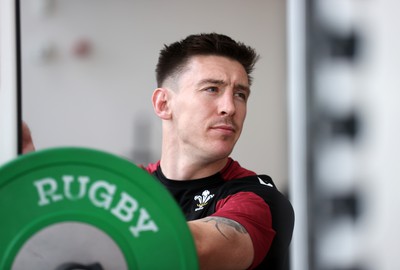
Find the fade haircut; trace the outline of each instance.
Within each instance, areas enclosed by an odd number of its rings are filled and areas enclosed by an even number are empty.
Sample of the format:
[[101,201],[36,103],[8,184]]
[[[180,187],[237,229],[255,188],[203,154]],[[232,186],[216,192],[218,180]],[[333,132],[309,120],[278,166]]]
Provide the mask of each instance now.
[[240,42],[237,42],[231,38],[225,35],[214,33],[201,33],[203,34],[191,35],[180,41],[167,45],[161,50],[156,68],[156,77],[158,87],[162,87],[163,83],[170,77],[176,76],[183,71],[188,61],[194,56],[209,55],[222,56],[239,62],[244,68],[248,77],[249,83],[250,85],[252,80],[251,73],[259,57],[254,49]]

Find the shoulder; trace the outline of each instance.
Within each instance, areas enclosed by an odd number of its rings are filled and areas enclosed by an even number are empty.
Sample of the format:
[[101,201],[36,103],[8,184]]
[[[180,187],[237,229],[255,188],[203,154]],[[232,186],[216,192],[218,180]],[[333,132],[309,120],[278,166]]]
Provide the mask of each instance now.
[[266,193],[276,192],[280,193],[277,188],[271,177],[267,175],[258,175],[254,173],[240,177],[225,179],[224,187],[223,190],[230,190],[231,192],[250,191],[254,190],[255,191],[268,192]]
[[275,205],[284,207],[287,212],[293,212],[291,204],[287,198],[277,188],[270,176],[263,174],[257,174],[253,171],[247,169],[243,167],[236,161],[231,158],[229,158],[227,163],[220,173],[225,182],[221,191],[227,196],[237,193],[244,192],[252,192],[259,196],[271,207],[275,208]]
[[235,179],[251,176],[255,176],[257,174],[256,173],[252,171],[242,167],[239,163],[231,158],[229,158],[227,163],[224,168],[220,171],[220,173],[224,181],[229,181]]
[[290,226],[289,227],[293,226],[294,220],[294,210],[287,196],[280,192],[271,178],[267,175],[251,175],[244,177],[230,180],[225,182],[221,188],[221,197],[225,198],[237,194],[245,200],[249,193],[255,194],[263,200],[269,207],[272,215],[277,223],[284,223]]
[[289,212],[293,212],[291,204],[286,195],[280,192],[273,181],[271,177],[267,175],[251,175],[249,176],[229,181],[224,184],[226,190],[232,193],[236,193],[245,191],[252,192],[259,196],[272,208],[280,208],[284,207]]
[[290,232],[294,225],[294,211],[292,205],[287,196],[280,192],[275,185],[272,179],[267,175],[253,175],[232,180],[225,183],[223,189],[222,189],[226,197],[235,194],[241,194],[246,197],[246,193],[250,192],[260,197],[269,207],[273,218],[274,228],[283,226],[288,229],[286,230]]

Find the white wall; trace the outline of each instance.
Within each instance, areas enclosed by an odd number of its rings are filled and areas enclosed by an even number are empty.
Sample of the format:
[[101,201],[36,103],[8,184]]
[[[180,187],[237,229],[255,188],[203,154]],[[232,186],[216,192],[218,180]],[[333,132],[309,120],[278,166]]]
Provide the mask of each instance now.
[[[149,152],[152,160],[158,159],[160,146],[160,122],[153,114],[150,98],[155,85],[154,71],[159,51],[165,43],[170,43],[193,33],[214,31],[226,34],[255,48],[262,55],[254,73],[255,78],[249,103],[248,116],[244,131],[233,155],[242,165],[258,172],[271,175],[281,188],[285,189],[288,176],[287,166],[285,38],[285,0],[254,0],[250,1],[230,0],[185,1],[173,0],[166,1],[90,0],[83,1],[77,0],[60,1],[50,0],[21,0],[22,5],[23,47],[23,118],[30,125],[37,149],[59,146],[85,146],[103,150],[141,162],[145,157],[132,155],[138,152]],[[82,38],[91,42],[93,50],[87,57],[78,57],[73,52],[74,47]],[[149,133],[140,132],[145,125]]]

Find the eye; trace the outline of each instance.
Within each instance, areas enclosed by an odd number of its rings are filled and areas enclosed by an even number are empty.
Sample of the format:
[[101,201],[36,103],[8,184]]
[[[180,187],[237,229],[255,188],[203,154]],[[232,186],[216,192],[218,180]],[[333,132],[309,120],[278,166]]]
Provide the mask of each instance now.
[[244,92],[237,92],[236,91],[235,96],[240,98],[244,100],[245,102],[247,99],[247,94]]
[[217,93],[218,92],[218,88],[216,87],[209,87],[205,88],[205,91],[212,93]]

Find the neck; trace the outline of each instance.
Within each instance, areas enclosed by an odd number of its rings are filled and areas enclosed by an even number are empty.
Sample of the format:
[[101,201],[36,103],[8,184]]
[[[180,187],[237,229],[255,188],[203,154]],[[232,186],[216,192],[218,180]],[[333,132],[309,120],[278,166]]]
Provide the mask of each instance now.
[[190,161],[186,160],[182,162],[175,158],[173,158],[173,163],[169,162],[170,158],[161,158],[160,165],[162,169],[163,173],[167,178],[177,180],[191,180],[198,179],[210,176],[218,172],[223,169],[227,162],[228,158],[226,158],[216,161],[208,163],[203,163],[194,161]]
[[228,156],[210,156],[201,151],[197,151],[180,140],[179,140],[174,136],[169,136],[169,134],[174,134],[174,130],[169,130],[170,126],[164,125],[163,126],[162,149],[160,163],[163,173],[167,178],[177,180],[191,180],[198,179],[210,176],[218,172],[224,168],[228,160]]

